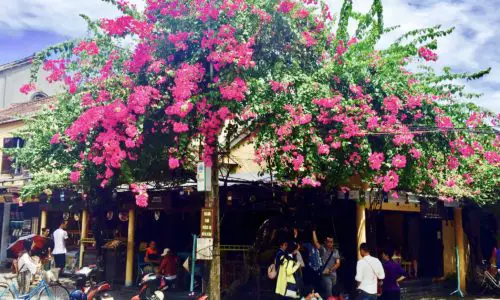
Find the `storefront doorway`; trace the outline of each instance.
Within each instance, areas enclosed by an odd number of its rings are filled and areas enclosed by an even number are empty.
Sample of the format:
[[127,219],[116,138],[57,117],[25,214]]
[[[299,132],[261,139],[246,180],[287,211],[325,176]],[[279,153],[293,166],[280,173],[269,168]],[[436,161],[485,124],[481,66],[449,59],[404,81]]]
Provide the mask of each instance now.
[[433,278],[443,276],[443,258],[442,223],[441,219],[434,219],[422,218],[420,213],[414,212],[382,211],[376,216],[376,250],[379,255],[383,249],[391,248],[400,254],[403,268],[414,277],[415,273],[415,265],[417,269],[417,276],[420,278]]

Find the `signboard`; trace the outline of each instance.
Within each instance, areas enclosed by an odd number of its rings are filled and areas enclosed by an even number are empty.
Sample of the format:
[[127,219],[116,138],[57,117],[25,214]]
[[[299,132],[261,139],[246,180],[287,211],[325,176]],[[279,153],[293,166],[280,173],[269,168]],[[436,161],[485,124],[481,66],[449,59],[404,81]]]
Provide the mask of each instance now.
[[200,233],[200,237],[205,238],[213,238],[214,214],[213,209],[209,208],[202,208],[201,215],[201,223],[200,221],[201,226]]
[[211,167],[206,167],[204,163],[202,162],[201,162],[197,164],[197,190],[200,191],[211,191]]
[[213,239],[211,238],[197,238],[197,240],[196,259],[201,260],[212,260],[213,254]]

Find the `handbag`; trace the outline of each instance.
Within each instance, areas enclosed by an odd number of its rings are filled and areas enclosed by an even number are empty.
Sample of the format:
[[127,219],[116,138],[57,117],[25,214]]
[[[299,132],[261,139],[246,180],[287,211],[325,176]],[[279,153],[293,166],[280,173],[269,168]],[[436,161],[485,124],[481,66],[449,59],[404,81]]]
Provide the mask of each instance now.
[[334,252],[334,250],[332,250],[332,251],[325,263],[324,263],[322,267],[319,268],[317,272],[316,277],[321,278],[323,275],[324,270],[325,270],[329,262],[330,262]]

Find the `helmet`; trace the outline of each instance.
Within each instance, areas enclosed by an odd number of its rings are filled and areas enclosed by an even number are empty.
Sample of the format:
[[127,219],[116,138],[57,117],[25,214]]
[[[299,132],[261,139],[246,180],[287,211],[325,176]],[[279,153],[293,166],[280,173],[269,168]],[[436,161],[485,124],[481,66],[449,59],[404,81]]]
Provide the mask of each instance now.
[[71,291],[69,299],[72,300],[87,300],[87,296],[80,290],[76,290],[72,292]]

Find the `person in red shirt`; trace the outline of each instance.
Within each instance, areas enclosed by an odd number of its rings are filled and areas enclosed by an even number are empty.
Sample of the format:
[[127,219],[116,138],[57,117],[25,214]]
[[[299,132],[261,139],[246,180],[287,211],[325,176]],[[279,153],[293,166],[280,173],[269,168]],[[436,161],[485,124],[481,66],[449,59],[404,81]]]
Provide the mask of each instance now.
[[161,253],[162,258],[159,270],[158,269],[158,274],[164,276],[168,280],[173,280],[176,278],[177,268],[177,257],[173,254],[171,252],[169,248],[165,248],[162,254]]
[[160,259],[158,256],[158,251],[156,247],[156,243],[155,241],[151,241],[148,248],[146,248],[144,260],[144,262],[149,263],[158,264],[160,263]]

